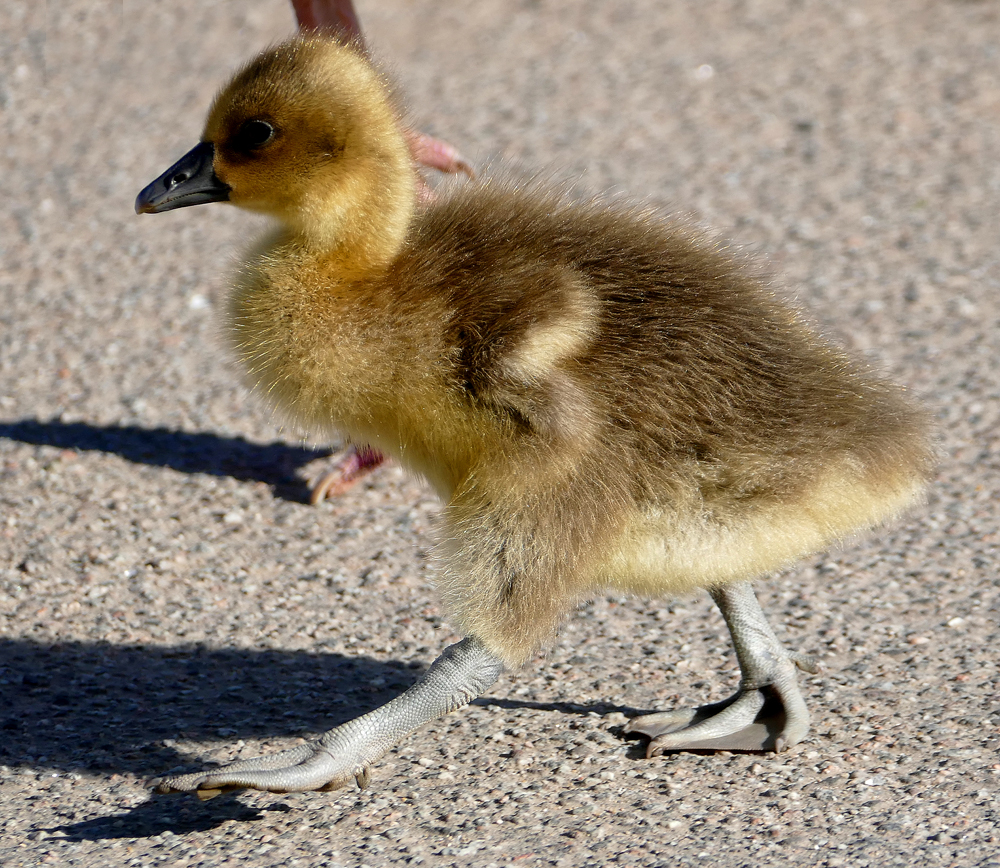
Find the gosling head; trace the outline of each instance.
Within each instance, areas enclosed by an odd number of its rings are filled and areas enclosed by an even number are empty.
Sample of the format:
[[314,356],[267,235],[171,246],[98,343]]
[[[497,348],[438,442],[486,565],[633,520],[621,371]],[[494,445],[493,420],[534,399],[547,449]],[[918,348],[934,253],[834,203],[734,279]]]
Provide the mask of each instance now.
[[385,83],[365,58],[354,49],[327,38],[295,39],[266,51],[238,72],[214,100],[199,144],[139,193],[135,205],[136,213],[156,213],[209,202],[224,201],[270,215],[307,240],[334,247],[360,246],[355,255],[370,247],[376,260],[400,244],[412,214],[415,192],[414,170]]

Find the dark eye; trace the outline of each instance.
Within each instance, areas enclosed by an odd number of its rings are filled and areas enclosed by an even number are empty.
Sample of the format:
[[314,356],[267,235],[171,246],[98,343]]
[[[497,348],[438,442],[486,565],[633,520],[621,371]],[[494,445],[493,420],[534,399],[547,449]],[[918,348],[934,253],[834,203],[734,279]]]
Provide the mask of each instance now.
[[250,151],[262,147],[272,140],[275,134],[275,129],[270,123],[257,119],[252,119],[247,121],[239,128],[232,141],[233,146],[239,151]]

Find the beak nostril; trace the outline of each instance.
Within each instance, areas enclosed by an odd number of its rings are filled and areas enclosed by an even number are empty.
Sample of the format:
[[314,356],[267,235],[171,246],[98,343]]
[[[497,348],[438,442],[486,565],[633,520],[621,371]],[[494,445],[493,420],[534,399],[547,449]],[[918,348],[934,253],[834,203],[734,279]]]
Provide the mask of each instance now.
[[214,146],[203,141],[171,166],[140,193],[136,201],[137,213],[156,213],[208,202],[228,201],[230,188],[216,177],[213,170]]

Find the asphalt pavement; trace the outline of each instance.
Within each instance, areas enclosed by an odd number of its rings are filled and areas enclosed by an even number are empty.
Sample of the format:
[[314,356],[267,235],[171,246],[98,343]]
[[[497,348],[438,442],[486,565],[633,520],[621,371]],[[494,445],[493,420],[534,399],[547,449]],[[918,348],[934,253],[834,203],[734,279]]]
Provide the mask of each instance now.
[[287,747],[392,697],[456,637],[435,596],[432,553],[438,504],[426,486],[389,466],[334,502],[309,507],[306,489],[340,447],[281,426],[245,388],[217,332],[229,267],[260,221],[222,205],[136,218],[134,195],[196,142],[211,97],[234,67],[295,28],[287,0],[11,1],[0,11],[0,862],[2,866],[522,866],[1000,866],[1000,723],[998,529],[1000,467],[1000,3],[915,0],[876,4],[786,0],[434,2],[430,0],[359,0],[359,11],[374,51],[391,69],[416,127],[449,140],[486,175],[544,176],[683,215],[757,258],[779,292],[795,297],[825,330],[929,405],[939,427],[942,462],[926,503],[888,529],[811,559],[760,584],[761,603],[784,642],[822,658],[824,672],[801,678],[814,721],[809,739],[782,755],[680,753],[651,760],[619,730],[636,711],[702,703],[729,695],[739,675],[723,622],[706,596],[670,602],[602,597],[576,611],[545,655],[499,680],[477,704],[428,726],[387,755],[364,792],[227,795],[209,802],[151,795],[144,782],[156,773]]

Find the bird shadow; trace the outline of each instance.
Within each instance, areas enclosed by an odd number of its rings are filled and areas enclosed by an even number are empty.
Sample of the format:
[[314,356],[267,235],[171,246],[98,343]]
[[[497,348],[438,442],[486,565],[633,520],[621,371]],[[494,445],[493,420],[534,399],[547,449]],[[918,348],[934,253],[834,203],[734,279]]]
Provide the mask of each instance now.
[[[80,772],[108,775],[108,790],[114,791],[116,775],[124,773],[143,778],[205,765],[176,747],[174,738],[190,742],[234,742],[242,738],[290,739],[334,727],[389,700],[419,677],[423,664],[321,653],[250,649],[209,649],[199,645],[156,647],[74,642],[42,644],[24,640],[0,640],[0,764],[10,767],[42,768],[65,774]],[[120,815],[92,818],[42,831],[72,840],[146,837],[208,830],[229,821],[243,822],[261,819],[264,811],[284,809],[279,805],[251,808],[229,794],[201,805],[191,798],[151,798]]]
[[94,818],[44,829],[49,836],[57,834],[65,840],[77,842],[116,839],[152,838],[163,834],[176,835],[209,831],[227,822],[239,822],[246,823],[259,821],[269,812],[286,812],[293,809],[283,802],[265,806],[252,807],[243,803],[230,792],[208,802],[198,802],[190,798],[152,798],[131,808],[128,813]]
[[424,664],[374,660],[331,653],[261,649],[209,648],[198,645],[164,647],[75,642],[44,644],[22,639],[1,639],[0,652],[0,761],[3,765],[45,767],[61,772],[132,773],[144,778],[191,760],[174,749],[173,740],[212,741],[262,737],[292,737],[337,725],[384,702],[414,682]]
[[[158,647],[76,642],[41,644],[22,639],[0,639],[0,764],[14,768],[43,768],[66,774],[80,772],[109,775],[109,790],[115,787],[113,775],[125,773],[142,778],[204,766],[176,747],[174,738],[190,742],[235,742],[242,738],[288,739],[326,730],[388,701],[417,680],[425,663],[343,656],[336,653],[250,649],[212,649],[197,645]],[[191,798],[151,798],[122,814],[89,819],[45,830],[73,840],[150,837],[167,832],[174,834],[208,830],[229,821],[244,822],[262,819],[264,811],[288,809],[279,802],[266,808],[250,807],[228,794],[201,805]],[[483,697],[476,704],[507,709],[524,708],[578,715],[636,710],[608,704],[551,703]]]
[[224,437],[209,433],[192,433],[161,428],[143,428],[135,426],[99,426],[81,422],[69,423],[24,419],[0,424],[0,437],[29,444],[84,451],[98,451],[115,454],[135,463],[169,468],[186,474],[199,473],[267,483],[278,498],[305,503],[309,497],[309,485],[295,473],[310,462],[331,455],[331,450],[288,445],[284,443],[254,444],[240,437]]

